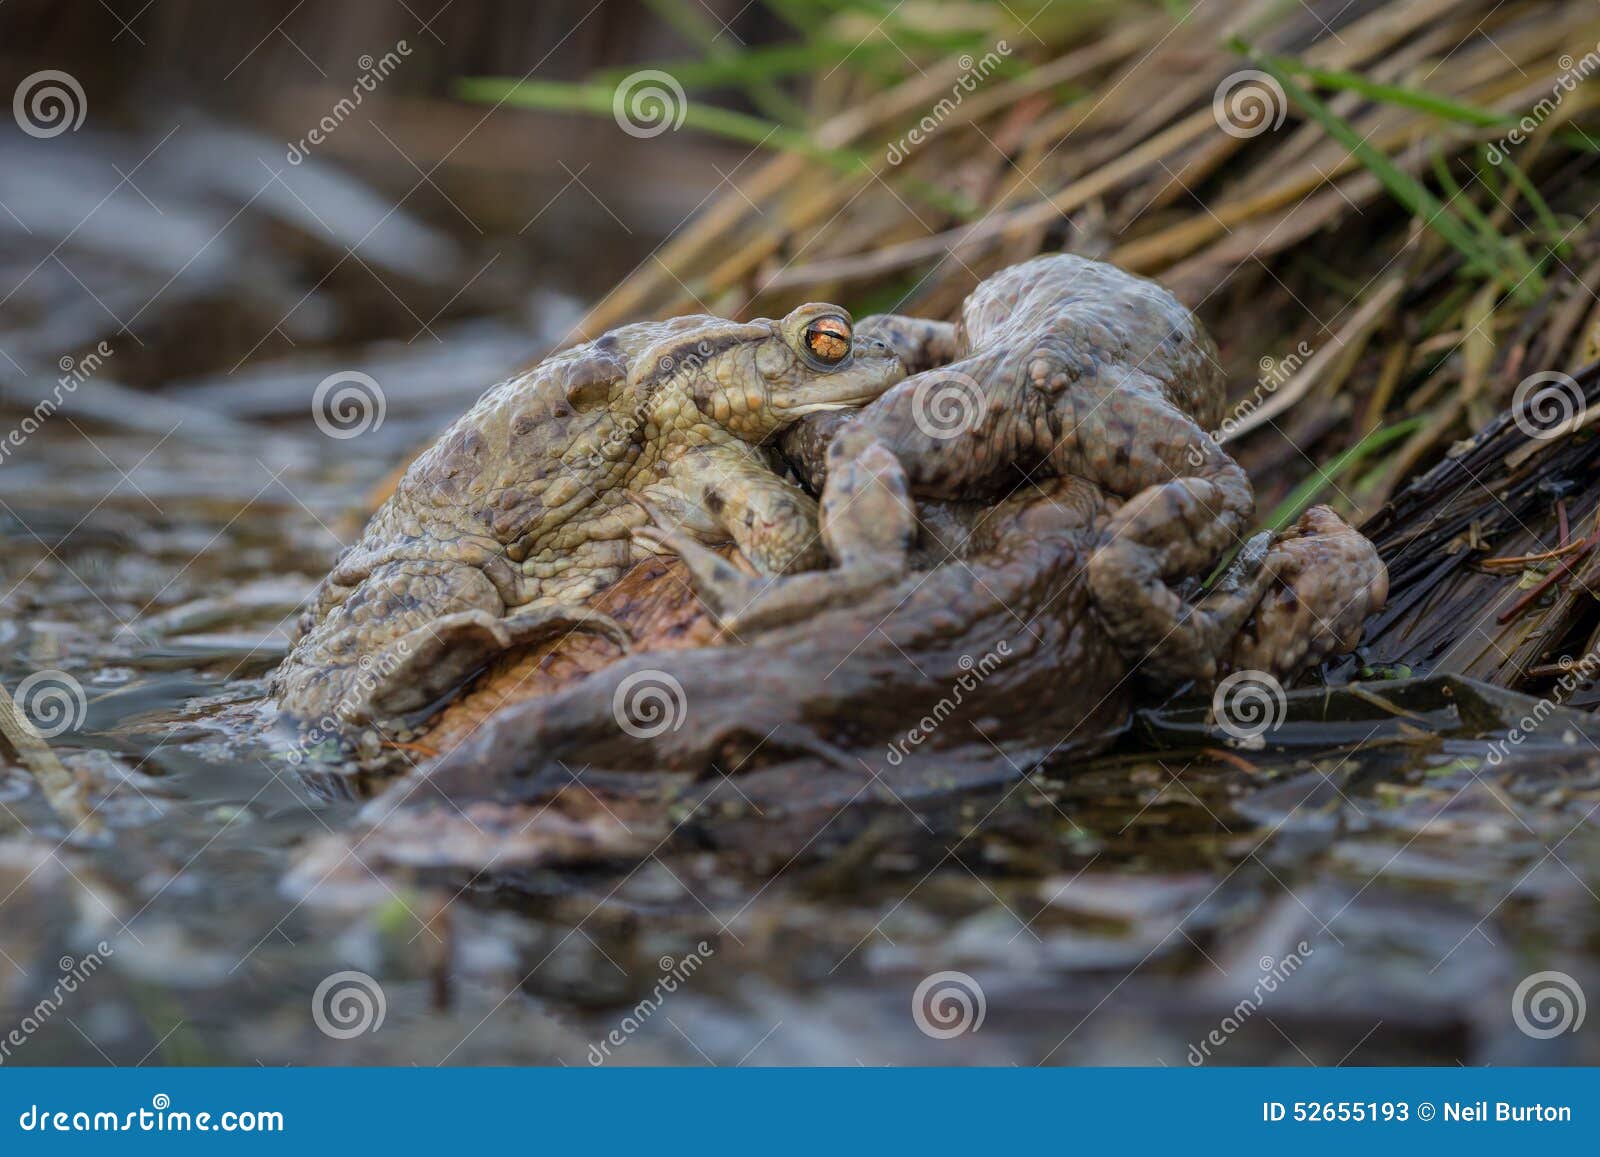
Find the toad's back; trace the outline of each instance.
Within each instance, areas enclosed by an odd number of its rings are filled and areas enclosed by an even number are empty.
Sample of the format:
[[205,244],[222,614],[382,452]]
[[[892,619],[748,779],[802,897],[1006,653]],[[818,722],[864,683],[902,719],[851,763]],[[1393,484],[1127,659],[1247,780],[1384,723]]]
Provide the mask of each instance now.
[[982,282],[965,302],[958,334],[962,354],[1003,344],[1017,358],[1027,357],[1045,337],[1069,335],[1086,371],[1102,365],[1126,366],[1154,379],[1168,400],[1210,430],[1222,421],[1226,387],[1213,340],[1190,311],[1162,286],[1107,264],[1067,254],[1043,256],[1009,268]]
[[625,482],[647,466],[652,452],[647,417],[642,407],[625,405],[626,378],[634,360],[650,349],[716,320],[694,316],[625,327],[545,360],[535,368],[493,387],[410,466],[393,496],[368,527],[362,546],[373,548],[419,536],[482,538],[505,549],[507,559],[518,563],[550,545],[549,539],[594,504],[619,495]]

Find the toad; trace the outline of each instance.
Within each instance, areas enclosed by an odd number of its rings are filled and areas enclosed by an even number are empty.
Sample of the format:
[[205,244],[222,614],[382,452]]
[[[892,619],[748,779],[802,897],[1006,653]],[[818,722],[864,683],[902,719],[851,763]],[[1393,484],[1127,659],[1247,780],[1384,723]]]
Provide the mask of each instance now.
[[815,500],[777,471],[768,439],[807,415],[866,404],[903,376],[902,362],[883,341],[856,338],[849,313],[837,306],[809,303],[780,319],[738,323],[701,315],[627,326],[544,360],[532,370],[493,387],[409,467],[393,493],[318,588],[272,685],[284,715],[342,733],[365,724],[400,736],[503,650],[572,631],[600,632],[627,641],[616,621],[586,605],[652,548],[632,535],[654,518],[707,541],[731,540],[758,574],[779,575],[822,563]]

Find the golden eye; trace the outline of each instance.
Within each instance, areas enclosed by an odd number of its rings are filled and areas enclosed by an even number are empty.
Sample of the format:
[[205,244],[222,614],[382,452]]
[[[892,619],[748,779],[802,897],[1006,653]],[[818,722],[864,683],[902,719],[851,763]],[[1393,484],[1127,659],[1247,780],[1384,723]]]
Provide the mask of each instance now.
[[812,322],[804,332],[804,340],[807,352],[817,360],[828,365],[834,365],[843,361],[851,352],[851,331],[849,323],[843,317],[827,316]]

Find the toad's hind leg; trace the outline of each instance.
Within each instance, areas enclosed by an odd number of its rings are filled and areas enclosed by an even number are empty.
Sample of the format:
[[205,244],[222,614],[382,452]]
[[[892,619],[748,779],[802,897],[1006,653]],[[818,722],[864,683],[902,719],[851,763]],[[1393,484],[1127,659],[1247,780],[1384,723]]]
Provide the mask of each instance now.
[[525,609],[503,618],[478,609],[449,613],[417,628],[390,645],[374,666],[383,673],[371,696],[371,710],[375,718],[397,719],[419,712],[451,694],[498,655],[508,649],[579,631],[604,634],[627,652],[631,642],[624,628],[608,615],[580,606],[549,605]]
[[508,615],[499,588],[477,567],[447,560],[406,560],[378,565],[299,640],[276,678],[279,698],[287,715],[304,720],[331,720],[345,726],[372,723],[387,727],[445,697],[505,648],[570,630],[593,630],[625,639],[622,628],[606,616],[582,607],[532,607]]
[[1271,562],[1260,549],[1245,552],[1243,565],[1228,588],[1191,604],[1167,584],[1204,575],[1226,551],[1240,545],[1254,507],[1252,489],[1245,473],[1191,417],[1146,390],[1116,389],[1078,405],[1075,419],[1072,461],[1064,466],[1129,499],[1111,519],[1088,567],[1091,592],[1101,619],[1125,656],[1155,683],[1170,685],[1214,678],[1222,652],[1259,601],[1271,578]]

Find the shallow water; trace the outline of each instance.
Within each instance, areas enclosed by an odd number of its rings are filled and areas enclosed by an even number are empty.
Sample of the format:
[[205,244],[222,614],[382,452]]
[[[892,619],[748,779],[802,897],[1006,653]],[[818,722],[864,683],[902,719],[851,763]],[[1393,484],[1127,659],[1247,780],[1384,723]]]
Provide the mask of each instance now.
[[[1498,769],[1483,766],[1482,719],[1422,687],[1396,699],[1398,714],[1346,701],[1327,709],[1319,692],[1300,693],[1272,752],[1195,753],[1201,716],[1159,715],[1126,744],[1173,748],[1053,770],[923,811],[889,808],[846,847],[822,860],[759,865],[759,828],[724,853],[671,850],[634,864],[531,871],[496,880],[390,883],[302,902],[283,883],[308,841],[351,824],[357,808],[333,777],[303,778],[270,743],[262,677],[281,651],[294,593],[310,588],[390,455],[338,446],[301,457],[240,510],[220,498],[230,455],[144,435],[81,434],[62,425],[39,434],[42,469],[110,497],[76,530],[31,534],[50,513],[36,489],[6,491],[7,687],[44,668],[67,672],[86,693],[81,724],[53,740],[109,824],[100,840],[74,839],[13,760],[1,789],[6,1018],[20,1025],[57,980],[61,959],[106,951],[104,965],[6,1059],[11,1063],[962,1063],[1189,1063],[1217,1025],[1240,1022],[1207,1050],[1217,1063],[1593,1061],[1584,1033],[1537,1041],[1514,1030],[1509,1001],[1518,980],[1541,967],[1592,977],[1600,771],[1559,734]],[[383,994],[382,1027],[344,1040],[320,1030],[311,1009],[318,984],[348,970],[367,974]],[[938,973],[983,1002],[982,1026],[942,1040],[940,1022],[912,1015],[917,986]],[[253,594],[231,618],[202,602],[229,591]],[[1275,981],[1256,1014],[1233,1012],[1268,977]]]

